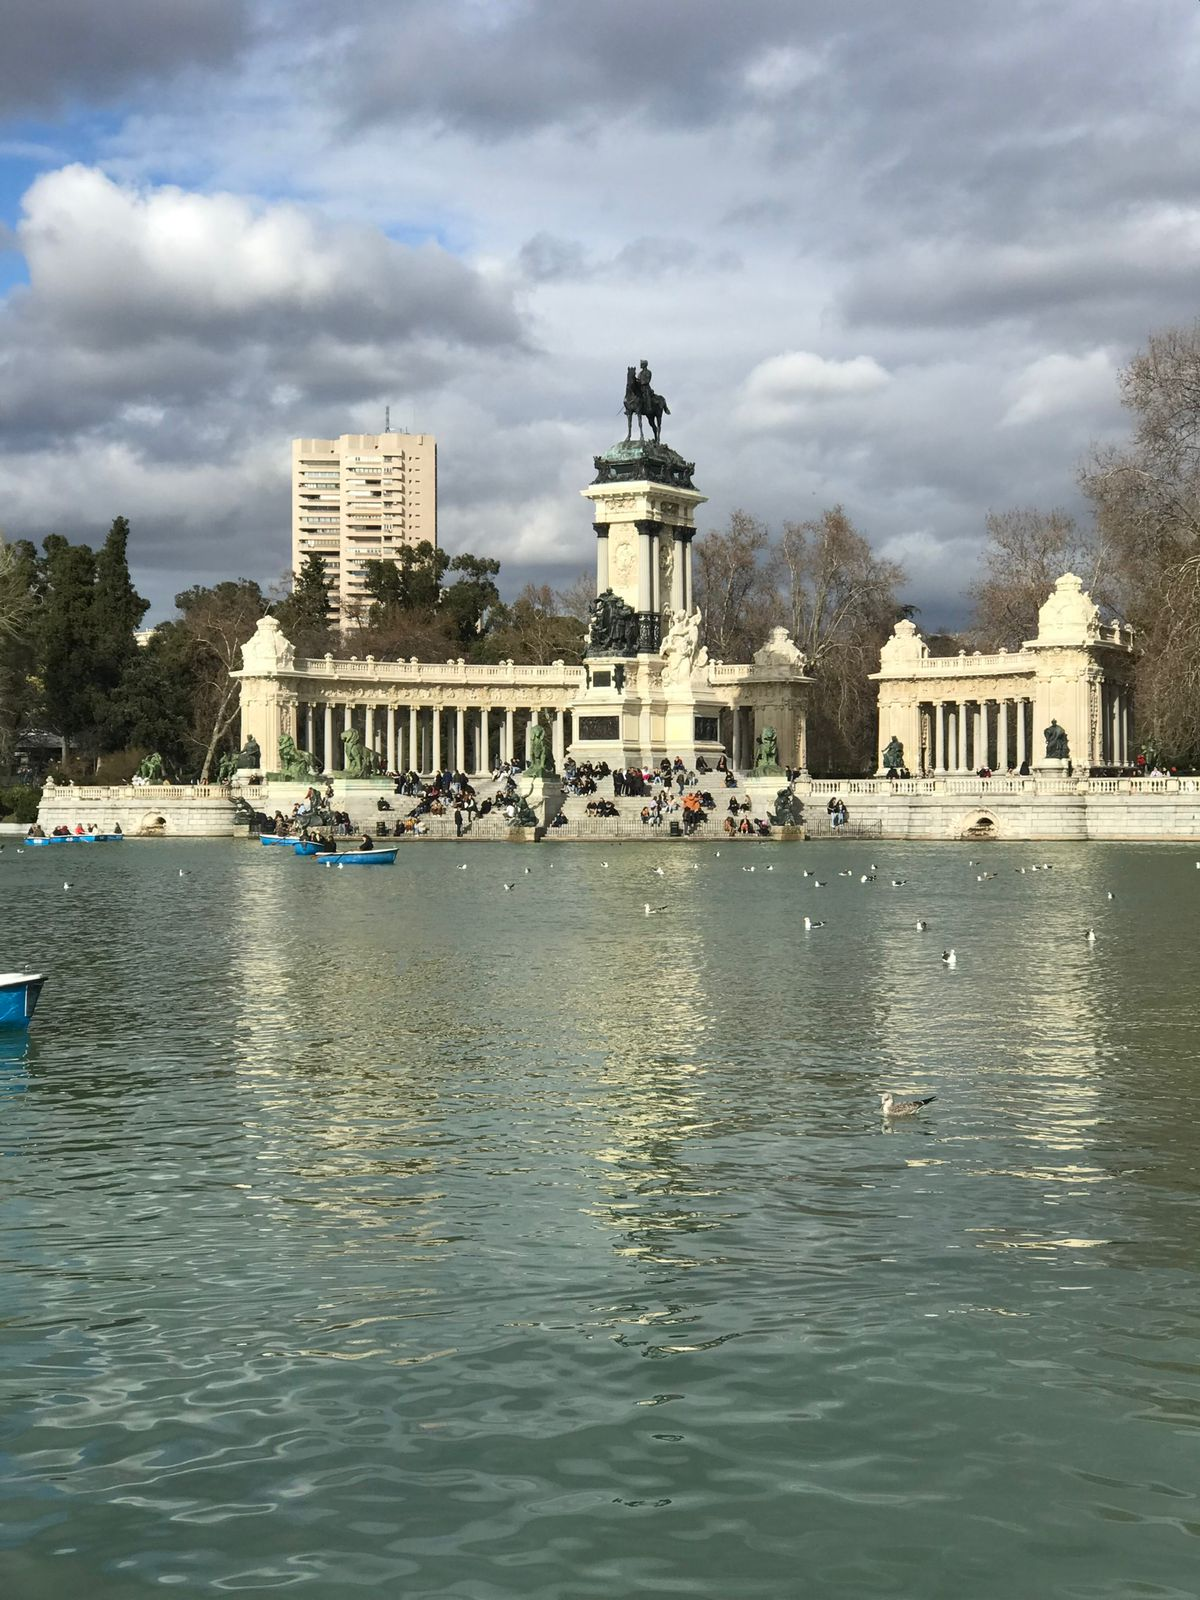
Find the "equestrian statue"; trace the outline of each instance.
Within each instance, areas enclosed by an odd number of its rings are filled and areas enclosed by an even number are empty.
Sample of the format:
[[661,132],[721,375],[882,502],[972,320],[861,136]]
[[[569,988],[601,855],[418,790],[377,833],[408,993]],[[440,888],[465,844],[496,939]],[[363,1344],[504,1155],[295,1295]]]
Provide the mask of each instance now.
[[655,443],[661,443],[661,429],[663,417],[671,412],[663,397],[652,389],[652,374],[644,358],[636,371],[632,365],[627,368],[627,379],[624,403],[624,410],[627,420],[627,443],[631,440],[633,416],[638,417],[639,437],[644,440],[643,418],[649,422]]

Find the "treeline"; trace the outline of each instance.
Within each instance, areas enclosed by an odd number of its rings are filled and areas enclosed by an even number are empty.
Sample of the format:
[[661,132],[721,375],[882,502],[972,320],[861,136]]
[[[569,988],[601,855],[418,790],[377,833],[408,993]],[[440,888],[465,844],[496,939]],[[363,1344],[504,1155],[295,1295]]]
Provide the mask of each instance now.
[[161,753],[170,777],[207,781],[238,736],[238,686],[229,673],[240,665],[240,650],[262,616],[272,611],[301,655],[375,655],[385,658],[552,661],[581,661],[591,592],[584,582],[561,594],[545,586],[528,586],[511,606],[502,603],[496,584],[499,562],[464,554],[453,558],[427,544],[405,551],[399,566],[369,562],[369,600],[339,636],[328,620],[329,590],[319,558],[309,557],[286,597],[273,599],[253,580],[239,579],[191,588],[175,595],[176,614],[139,645],[136,634],[149,603],[134,590],[127,563],[129,524],[118,516],[99,550],[52,535],[39,550],[29,541],[0,542],[0,776],[10,771],[16,738],[28,728],[47,729],[65,738],[72,753],[63,770],[70,776],[128,777],[148,751]]

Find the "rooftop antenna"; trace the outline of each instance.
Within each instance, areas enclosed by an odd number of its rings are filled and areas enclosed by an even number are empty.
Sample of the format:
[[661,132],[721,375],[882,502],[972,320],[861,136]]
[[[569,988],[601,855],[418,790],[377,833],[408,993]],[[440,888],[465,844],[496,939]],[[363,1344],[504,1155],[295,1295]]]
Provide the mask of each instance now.
[[390,422],[390,405],[385,406],[385,434],[391,433]]

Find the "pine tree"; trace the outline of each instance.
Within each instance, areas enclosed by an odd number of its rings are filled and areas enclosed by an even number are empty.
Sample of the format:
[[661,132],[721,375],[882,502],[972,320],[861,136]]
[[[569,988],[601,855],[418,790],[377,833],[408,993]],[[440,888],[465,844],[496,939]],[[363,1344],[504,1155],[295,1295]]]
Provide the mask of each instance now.
[[274,614],[285,635],[301,655],[320,655],[331,645],[330,616],[332,581],[327,577],[324,561],[317,552],[309,552],[295,576],[291,593],[274,607]]
[[126,518],[117,516],[95,560],[96,579],[93,604],[95,717],[101,748],[112,749],[123,744],[128,733],[120,709],[122,677],[133,668],[138,652],[135,631],[149,604],[136,592],[130,577],[127,556],[129,525]]

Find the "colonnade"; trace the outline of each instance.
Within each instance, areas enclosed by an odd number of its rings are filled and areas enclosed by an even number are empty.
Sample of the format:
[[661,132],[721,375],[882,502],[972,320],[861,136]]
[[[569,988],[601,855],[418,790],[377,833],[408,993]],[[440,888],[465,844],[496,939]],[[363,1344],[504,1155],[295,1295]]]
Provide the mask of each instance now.
[[923,770],[938,774],[968,774],[986,767],[997,773],[1033,760],[1033,700],[1027,696],[991,700],[953,699],[921,703],[920,711]]
[[550,718],[551,743],[556,764],[561,767],[570,738],[567,720],[569,713],[560,707],[423,705],[415,704],[389,705],[326,701],[300,703],[296,709],[297,743],[320,760],[323,773],[344,771],[345,749],[340,735],[356,727],[366,747],[376,753],[387,772],[415,770],[423,774],[450,769],[481,777],[497,764],[518,758],[528,760],[532,730],[543,714]]
[[1100,704],[1100,757],[1103,765],[1121,767],[1129,765],[1131,759],[1132,697],[1128,686],[1106,682],[1101,685]]
[[[658,619],[663,609],[662,580],[663,556],[668,545],[673,545],[669,604],[674,613],[694,609],[692,544],[695,530],[644,519],[634,522],[638,537],[638,582],[636,611],[643,617]],[[610,588],[609,536],[610,524],[596,521],[594,528],[597,535],[597,593],[603,593]],[[644,648],[658,648],[658,639]]]

